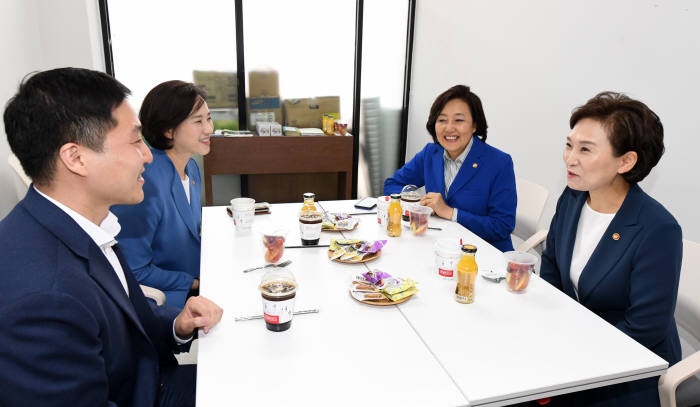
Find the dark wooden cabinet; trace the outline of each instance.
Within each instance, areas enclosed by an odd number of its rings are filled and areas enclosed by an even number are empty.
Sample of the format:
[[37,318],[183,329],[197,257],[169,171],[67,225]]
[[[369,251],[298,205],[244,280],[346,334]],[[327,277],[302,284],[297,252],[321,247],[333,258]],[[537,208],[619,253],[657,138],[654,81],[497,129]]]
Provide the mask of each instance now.
[[265,137],[254,136],[250,137],[211,137],[211,152],[203,157],[204,167],[206,205],[213,205],[211,176],[221,174],[240,174],[245,176],[242,185],[243,194],[259,201],[265,201],[273,203],[302,201],[302,192],[315,192],[318,200],[350,199],[352,191],[353,157],[353,136],[295,136]]

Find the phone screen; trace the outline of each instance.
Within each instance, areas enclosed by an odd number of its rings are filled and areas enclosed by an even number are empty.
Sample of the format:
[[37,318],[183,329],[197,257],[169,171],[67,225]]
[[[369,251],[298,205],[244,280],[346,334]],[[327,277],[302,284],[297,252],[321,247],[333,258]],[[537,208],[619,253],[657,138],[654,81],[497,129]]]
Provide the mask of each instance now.
[[376,198],[371,197],[368,197],[361,199],[355,203],[355,207],[363,209],[371,209],[375,207],[376,205]]

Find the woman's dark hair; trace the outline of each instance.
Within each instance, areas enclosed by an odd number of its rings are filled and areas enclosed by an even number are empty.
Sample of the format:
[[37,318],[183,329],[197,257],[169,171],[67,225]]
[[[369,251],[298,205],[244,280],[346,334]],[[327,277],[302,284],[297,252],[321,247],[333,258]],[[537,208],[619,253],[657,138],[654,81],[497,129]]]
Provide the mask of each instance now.
[[101,72],[77,68],[59,68],[28,75],[22,82],[16,95],[10,99],[4,112],[4,124],[9,146],[20,162],[26,174],[38,185],[49,185],[53,179],[56,170],[59,150],[66,143],[76,143],[97,152],[103,151],[105,135],[118,124],[112,113],[125,99],[130,93],[129,89],[112,77]]
[[425,127],[432,137],[434,142],[439,143],[435,131],[435,124],[440,114],[448,102],[454,99],[459,99],[465,102],[468,106],[474,123],[476,127],[474,135],[485,142],[487,137],[487,124],[481,101],[477,95],[471,91],[469,87],[464,85],[457,85],[450,88],[438,96],[435,100],[431,108],[428,120]]
[[161,150],[172,149],[173,141],[164,135],[169,130],[173,130],[180,124],[194,111],[198,110],[205,101],[207,94],[203,89],[191,83],[178,80],[174,80],[160,83],[150,91],[145,98],[140,109],[139,116],[142,126],[142,133],[144,137],[152,147]]
[[600,122],[607,132],[608,138],[612,146],[614,155],[618,157],[630,151],[637,152],[637,161],[633,169],[621,175],[628,183],[633,184],[642,181],[659,161],[664,152],[663,133],[663,126],[658,116],[642,102],[632,99],[621,93],[606,91],[598,94],[583,105],[574,110],[570,119],[570,127],[573,128],[580,119],[589,118]]

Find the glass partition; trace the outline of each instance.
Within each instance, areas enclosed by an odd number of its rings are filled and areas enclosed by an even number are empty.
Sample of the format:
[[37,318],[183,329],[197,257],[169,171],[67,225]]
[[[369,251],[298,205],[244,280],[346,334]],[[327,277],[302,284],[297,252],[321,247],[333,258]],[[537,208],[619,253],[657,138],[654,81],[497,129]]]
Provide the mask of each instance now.
[[401,115],[402,111],[408,14],[409,1],[404,0],[364,1],[362,74],[361,75],[361,101],[360,152],[358,168],[358,197],[382,195],[384,180],[395,172],[399,164],[399,148],[401,141]]

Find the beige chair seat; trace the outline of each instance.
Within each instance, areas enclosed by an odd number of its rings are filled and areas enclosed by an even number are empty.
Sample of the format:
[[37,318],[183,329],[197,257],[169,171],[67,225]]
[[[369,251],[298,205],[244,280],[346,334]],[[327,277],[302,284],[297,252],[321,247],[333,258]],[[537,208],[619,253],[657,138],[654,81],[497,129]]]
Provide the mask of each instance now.
[[681,340],[683,359],[678,363],[670,367],[665,375],[661,376],[659,380],[659,394],[662,407],[687,406],[693,406],[700,405],[700,351],[700,298],[698,294],[700,287],[700,244],[684,239],[683,250],[683,259],[675,314],[675,318]]

